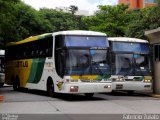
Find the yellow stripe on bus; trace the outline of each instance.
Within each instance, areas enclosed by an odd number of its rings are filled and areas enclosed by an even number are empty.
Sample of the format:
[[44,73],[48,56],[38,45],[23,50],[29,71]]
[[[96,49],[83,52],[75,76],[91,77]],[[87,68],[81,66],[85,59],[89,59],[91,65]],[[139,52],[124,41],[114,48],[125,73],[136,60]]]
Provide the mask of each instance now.
[[88,80],[93,80],[97,79],[98,76],[96,75],[85,75],[81,76],[75,75],[71,75],[71,78],[74,80],[82,79],[85,80],[83,79]]
[[16,76],[18,76],[20,81],[20,87],[25,87],[27,82],[29,78],[30,73],[32,64],[32,59],[26,59],[22,60],[8,61],[6,64],[6,76],[5,74],[6,79],[6,83],[11,84],[11,79],[14,77],[15,80]]

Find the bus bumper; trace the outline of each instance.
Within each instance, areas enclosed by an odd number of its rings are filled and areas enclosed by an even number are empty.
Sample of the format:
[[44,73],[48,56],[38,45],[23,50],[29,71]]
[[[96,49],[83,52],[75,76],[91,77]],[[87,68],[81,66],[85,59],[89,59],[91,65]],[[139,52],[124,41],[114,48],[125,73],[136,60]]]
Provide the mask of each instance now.
[[106,83],[67,83],[63,86],[62,91],[62,93],[102,93],[111,92],[112,90],[112,83],[104,82]]
[[132,82],[134,81],[130,82],[132,81],[128,81],[126,82],[113,82],[112,85],[113,90],[118,90],[131,91],[129,90],[134,91],[148,91],[152,89],[152,84],[151,83],[139,82],[134,82],[136,81]]

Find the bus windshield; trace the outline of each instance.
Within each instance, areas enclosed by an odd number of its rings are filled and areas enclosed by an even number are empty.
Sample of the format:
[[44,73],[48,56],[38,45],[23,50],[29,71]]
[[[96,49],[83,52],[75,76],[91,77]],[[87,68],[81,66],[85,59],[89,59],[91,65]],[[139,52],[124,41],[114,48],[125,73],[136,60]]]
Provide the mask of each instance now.
[[149,60],[147,55],[143,54],[124,54],[120,53],[122,54],[115,54],[115,74],[120,75],[126,75],[124,76],[131,75],[135,76],[146,75],[150,75],[149,64]]
[[64,43],[65,45],[63,46],[72,47],[80,47],[78,46],[85,47],[109,47],[109,45],[107,41],[106,40],[106,36],[72,36],[68,35],[70,36],[65,36]]
[[81,50],[83,49],[68,49],[67,52],[66,63],[65,74],[68,75],[99,75],[99,74],[103,75],[110,74],[109,60],[108,62],[107,60],[107,50],[103,50],[95,49],[97,50],[89,49]]
[[148,54],[149,52],[149,44],[147,43],[139,43],[125,42],[113,42],[112,44],[112,48],[114,52],[130,52],[142,54]]
[[113,62],[113,70],[115,74],[122,75],[134,75],[132,76],[150,75],[149,64],[148,53],[149,55],[149,47],[148,43],[144,43],[126,42],[120,42],[115,41],[113,42],[112,43],[112,50],[115,54],[115,57],[113,58],[115,62]]

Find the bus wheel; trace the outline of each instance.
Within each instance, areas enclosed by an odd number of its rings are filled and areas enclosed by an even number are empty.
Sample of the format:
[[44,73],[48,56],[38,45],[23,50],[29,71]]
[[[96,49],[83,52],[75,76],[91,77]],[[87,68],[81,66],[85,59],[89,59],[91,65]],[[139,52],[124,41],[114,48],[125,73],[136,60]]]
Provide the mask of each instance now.
[[3,87],[4,83],[0,83],[0,87]]
[[49,80],[47,83],[47,91],[50,97],[56,97],[56,93],[54,91],[54,85],[52,81],[53,80]]
[[18,91],[20,87],[19,80],[19,78],[17,76],[16,79],[13,79],[13,89],[14,91]]
[[88,99],[89,98],[93,97],[94,93],[85,93],[85,95]]

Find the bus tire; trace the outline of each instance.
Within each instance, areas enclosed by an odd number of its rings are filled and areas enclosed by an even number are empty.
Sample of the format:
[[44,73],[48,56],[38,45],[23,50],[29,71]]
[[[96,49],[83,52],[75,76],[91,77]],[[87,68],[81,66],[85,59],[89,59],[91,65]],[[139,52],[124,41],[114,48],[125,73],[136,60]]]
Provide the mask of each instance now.
[[56,94],[54,90],[54,84],[52,79],[50,77],[47,81],[47,92],[50,97],[56,97]]
[[19,77],[17,75],[16,78],[12,80],[13,82],[13,89],[14,91],[18,91],[20,87]]
[[89,98],[93,97],[94,93],[85,93],[85,95],[88,99]]
[[4,83],[0,83],[0,87],[3,87]]

